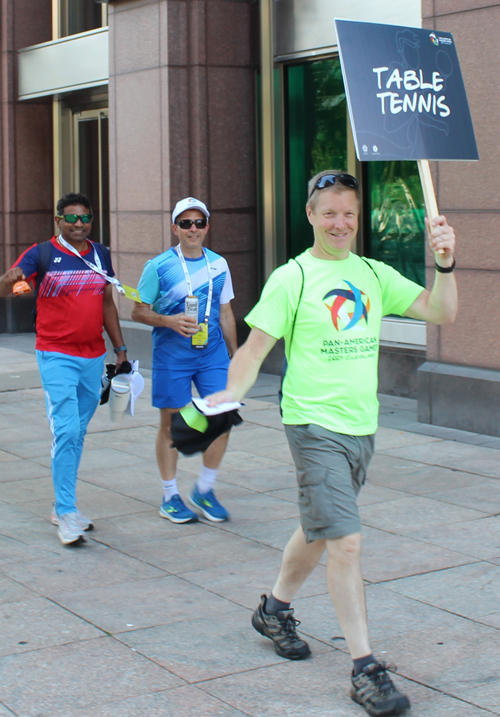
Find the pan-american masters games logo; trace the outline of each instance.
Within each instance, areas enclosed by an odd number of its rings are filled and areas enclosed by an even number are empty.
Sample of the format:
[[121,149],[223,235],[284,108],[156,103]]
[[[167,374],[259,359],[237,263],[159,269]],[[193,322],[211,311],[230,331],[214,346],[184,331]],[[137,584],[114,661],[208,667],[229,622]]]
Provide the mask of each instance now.
[[[368,316],[370,309],[370,301],[367,295],[350,282],[346,280],[341,282],[336,288],[326,294],[323,298],[325,305],[331,313],[332,322],[337,331],[358,330],[364,330],[368,323]],[[334,298],[331,304],[326,303],[326,300]],[[349,288],[343,288],[346,284]]]

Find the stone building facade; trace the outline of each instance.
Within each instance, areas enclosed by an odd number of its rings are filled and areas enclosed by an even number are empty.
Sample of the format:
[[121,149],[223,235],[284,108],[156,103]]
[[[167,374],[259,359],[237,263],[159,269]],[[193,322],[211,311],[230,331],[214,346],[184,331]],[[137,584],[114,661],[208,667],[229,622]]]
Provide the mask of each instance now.
[[[403,183],[422,217],[423,208],[412,166],[368,167],[354,156],[332,18],[336,16],[452,32],[456,41],[478,143],[481,161],[433,164],[438,204],[458,232],[457,277],[460,293],[460,314],[454,326],[435,327],[389,317],[383,323],[379,385],[383,392],[419,398],[420,420],[499,436],[500,354],[495,330],[500,256],[496,238],[500,198],[497,190],[500,152],[496,137],[497,106],[500,100],[497,76],[500,5],[482,0],[411,0],[399,4],[383,0],[361,0],[354,5],[343,0],[117,0],[106,3],[83,0],[3,0],[1,7],[1,111],[0,272],[8,268],[22,250],[52,235],[55,198],[66,191],[87,191],[96,207],[95,238],[111,245],[117,275],[126,283],[135,286],[145,260],[171,246],[171,211],[178,199],[191,193],[207,203],[212,213],[208,245],[228,258],[236,290],[234,309],[243,337],[243,320],[271,270],[311,242],[302,214],[304,178],[329,161],[358,176],[362,182],[365,202],[358,252],[388,261],[429,286],[433,282],[433,263],[416,224],[405,239],[375,223],[383,205],[398,200],[387,193]],[[28,330],[30,299],[1,300],[0,331]],[[128,343],[147,360],[150,345],[148,331],[131,324],[129,303],[120,299],[120,313]],[[267,367],[277,370],[278,355]]]

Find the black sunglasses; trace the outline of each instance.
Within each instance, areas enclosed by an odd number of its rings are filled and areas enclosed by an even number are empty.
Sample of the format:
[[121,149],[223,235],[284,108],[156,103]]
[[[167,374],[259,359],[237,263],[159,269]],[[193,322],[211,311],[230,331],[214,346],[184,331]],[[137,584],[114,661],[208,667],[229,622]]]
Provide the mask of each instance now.
[[186,219],[182,219],[177,222],[177,224],[181,229],[186,230],[190,229],[193,224],[195,225],[197,229],[204,229],[207,225],[207,219],[206,218],[202,219],[198,219],[194,220]]
[[89,213],[90,214],[83,214],[81,215],[73,214],[57,215],[57,218],[63,219],[70,224],[75,224],[79,218],[84,225],[91,222],[93,218],[93,215]]
[[338,180],[343,185],[351,189],[357,190],[359,186],[357,179],[351,175],[347,174],[331,174],[322,176],[318,179],[309,195],[309,199],[316,190],[334,186]]

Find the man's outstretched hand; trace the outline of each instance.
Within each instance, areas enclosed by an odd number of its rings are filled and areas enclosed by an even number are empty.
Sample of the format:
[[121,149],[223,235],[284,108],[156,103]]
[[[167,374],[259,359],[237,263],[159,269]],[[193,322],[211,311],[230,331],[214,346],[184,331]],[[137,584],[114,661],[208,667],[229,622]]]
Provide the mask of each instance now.
[[25,276],[20,266],[16,266],[11,269],[4,274],[3,278],[3,282],[9,286],[13,287],[14,284],[18,281],[24,280]]
[[0,278],[0,297],[6,297],[10,295],[16,282],[24,280],[25,278],[24,274],[20,266],[16,266],[9,270],[2,276]]
[[229,402],[227,403],[233,402],[237,400],[232,392],[228,390],[224,390],[205,397],[206,402],[209,407],[215,407],[223,403]]

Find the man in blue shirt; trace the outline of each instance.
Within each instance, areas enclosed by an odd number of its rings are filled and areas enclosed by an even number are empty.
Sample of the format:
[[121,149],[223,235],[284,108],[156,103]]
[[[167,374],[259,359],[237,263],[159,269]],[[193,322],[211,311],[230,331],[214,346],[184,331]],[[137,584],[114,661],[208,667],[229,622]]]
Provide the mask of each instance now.
[[[156,443],[157,460],[165,494],[159,514],[175,523],[195,522],[199,513],[210,521],[219,522],[229,519],[228,511],[218,502],[212,489],[228,442],[228,433],[218,438],[204,453],[200,476],[188,500],[196,512],[186,507],[178,493],[176,475],[178,452],[171,445],[171,415],[191,402],[191,382],[194,382],[201,398],[225,387],[229,362],[228,348],[232,357],[237,347],[235,322],[230,303],[234,296],[229,268],[223,257],[202,246],[209,229],[208,221],[210,214],[204,202],[189,196],[178,202],[172,214],[172,229],[180,243],[146,263],[138,287],[143,304],[134,303],[131,319],[153,327],[152,393],[153,405],[160,409],[161,421]],[[195,313],[197,307],[197,318],[186,314],[186,299]]]

